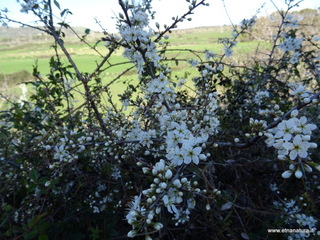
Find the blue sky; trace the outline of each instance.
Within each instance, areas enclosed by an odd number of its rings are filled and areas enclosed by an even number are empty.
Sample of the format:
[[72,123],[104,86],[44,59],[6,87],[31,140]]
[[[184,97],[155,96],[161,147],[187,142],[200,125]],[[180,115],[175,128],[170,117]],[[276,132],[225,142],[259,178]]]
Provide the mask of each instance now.
[[[84,26],[96,30],[100,28],[95,23],[94,17],[98,19],[106,29],[112,32],[115,31],[115,20],[111,18],[121,11],[118,5],[118,0],[91,0],[87,1],[75,0],[58,0],[62,9],[69,8],[74,13],[66,20],[73,26]],[[200,6],[192,17],[194,21],[182,23],[177,27],[182,28],[230,24],[222,0],[206,0],[211,5],[208,7]],[[233,23],[237,24],[243,19],[252,17],[260,7],[265,3],[265,7],[261,10],[260,15],[268,15],[276,10],[270,0],[224,0],[226,8]],[[154,0],[154,8],[157,12],[156,17],[157,21],[162,24],[170,24],[172,17],[181,15],[189,7],[185,0]],[[33,19],[26,14],[19,13],[20,8],[16,1],[17,0],[0,0],[0,9],[7,7],[10,12],[9,15],[13,18],[20,19],[27,22],[32,23]],[[304,0],[298,9],[309,8],[314,8],[316,9],[320,7],[320,0]],[[280,8],[284,7],[284,0],[273,0],[276,5]]]

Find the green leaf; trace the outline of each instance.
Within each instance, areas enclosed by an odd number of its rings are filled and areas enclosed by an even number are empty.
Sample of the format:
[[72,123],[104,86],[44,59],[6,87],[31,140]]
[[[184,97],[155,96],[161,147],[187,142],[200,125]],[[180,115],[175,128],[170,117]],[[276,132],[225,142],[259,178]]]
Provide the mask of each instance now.
[[59,10],[60,10],[60,4],[55,0],[54,1],[54,3]]
[[24,239],[27,240],[31,240],[35,238],[38,234],[38,230],[36,229],[34,230],[33,230],[24,234]]
[[[57,24],[62,26],[66,28],[69,28],[70,26],[70,25],[64,22],[61,22],[57,23]],[[64,37],[64,33],[62,32],[61,33]]]
[[48,236],[44,234],[42,234],[38,236],[38,240],[49,240]]
[[39,183],[43,185],[48,181],[50,180],[50,177],[46,176],[44,177],[43,177],[39,179]]
[[30,179],[34,181],[34,182],[38,182],[37,181],[39,177],[39,173],[34,169],[32,169],[29,174]]
[[28,223],[28,227],[31,228],[32,228],[36,225],[37,225],[40,220],[44,218],[47,214],[46,212],[43,213],[38,215],[31,219],[32,220]]
[[85,29],[85,34],[89,34],[90,33],[90,29],[86,28],[88,29]]
[[10,211],[12,208],[12,206],[8,204],[5,204],[2,206],[5,211]]
[[62,17],[66,14],[71,14],[72,16],[72,13],[68,10],[70,9],[64,9],[60,14],[61,18]]

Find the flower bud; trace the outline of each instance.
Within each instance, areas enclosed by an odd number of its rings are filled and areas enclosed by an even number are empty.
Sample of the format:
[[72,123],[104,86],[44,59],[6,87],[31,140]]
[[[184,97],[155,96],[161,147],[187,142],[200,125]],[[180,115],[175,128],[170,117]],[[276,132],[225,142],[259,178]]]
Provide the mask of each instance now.
[[174,180],[173,185],[178,188],[182,187],[181,186],[181,183],[179,179],[175,179],[177,180]]
[[206,155],[202,154],[200,154],[199,157],[199,159],[205,161],[207,159]]
[[295,171],[295,177],[299,179],[301,178],[303,174],[301,170],[299,169]]
[[154,214],[150,213],[148,215],[148,219],[151,219],[152,220],[154,216]]
[[311,144],[310,142],[310,148],[317,148],[317,144],[312,142]]
[[312,168],[308,165],[307,164],[303,164],[305,171],[310,172],[312,172]]
[[311,102],[310,98],[304,98],[303,101],[305,103],[310,103]]
[[299,112],[297,109],[294,109],[291,113],[291,117],[295,117],[298,116]]
[[168,185],[164,182],[160,183],[159,186],[163,189],[165,189],[167,186]]
[[278,155],[278,159],[281,160],[286,160],[288,158],[284,155]]
[[157,231],[163,228],[163,224],[159,223],[155,223],[153,226],[156,231],[157,229]]
[[282,173],[282,177],[286,179],[291,177],[292,173],[292,171],[288,170]]
[[181,183],[186,183],[187,181],[187,177],[186,179],[185,177],[181,179]]
[[156,210],[156,214],[159,214],[161,210],[161,207],[157,207]]
[[168,169],[165,174],[165,178],[168,179],[170,179],[171,178],[173,174],[171,170],[169,169]]
[[127,236],[130,238],[134,238],[135,237],[137,233],[136,230],[132,230],[128,232]]
[[146,235],[145,238],[145,240],[152,240],[152,238],[148,235]]

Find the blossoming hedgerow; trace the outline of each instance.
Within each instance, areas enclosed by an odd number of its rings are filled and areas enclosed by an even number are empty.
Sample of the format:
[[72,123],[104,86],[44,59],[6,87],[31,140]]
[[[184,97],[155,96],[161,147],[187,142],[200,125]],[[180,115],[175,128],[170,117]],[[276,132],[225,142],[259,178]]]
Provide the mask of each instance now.
[[[30,83],[34,88],[29,101],[14,102],[7,111],[1,112],[0,130],[0,167],[1,219],[0,233],[5,232],[6,238],[71,238],[85,232],[83,238],[108,238],[123,236],[123,230],[129,238],[144,235],[146,239],[167,237],[231,239],[244,238],[269,238],[265,233],[256,232],[257,218],[265,226],[276,225],[316,229],[319,221],[317,192],[319,183],[314,170],[320,171],[317,156],[317,129],[319,109],[319,45],[317,37],[302,33],[294,13],[287,13],[299,2],[287,1],[287,10],[272,14],[272,35],[266,39],[267,48],[262,43],[248,59],[236,47],[245,45],[247,41],[264,34],[256,34],[260,27],[253,26],[260,21],[254,16],[231,28],[231,36],[218,39],[220,50],[206,41],[206,50],[187,49],[183,47],[173,48],[169,35],[180,22],[189,20],[195,9],[208,3],[204,0],[187,0],[186,13],[173,19],[169,25],[153,24],[152,1],[118,1],[122,11],[116,18],[117,33],[110,34],[103,28],[105,50],[101,52],[98,45],[90,45],[87,33],[79,39],[100,55],[91,73],[84,73],[68,50],[64,30],[71,27],[60,19],[57,25],[54,15],[64,18],[69,9],[62,10],[57,1],[32,1],[21,2],[22,12],[33,12],[45,26],[33,27],[54,37],[55,43],[52,47],[56,56],[50,59],[50,72],[43,78],[35,66],[33,76],[36,80]],[[305,239],[317,234],[288,234],[288,238]],[[0,22],[10,22],[9,11],[0,11]],[[115,50],[130,62],[119,63],[113,56]],[[63,64],[60,49],[70,62]],[[117,75],[113,70],[119,67],[127,68]],[[76,103],[75,96],[80,96],[82,103]],[[180,37],[178,32],[173,32],[173,38]],[[290,200],[283,198],[286,194],[290,195]],[[302,196],[305,202],[297,204]],[[271,212],[270,205],[278,211]],[[53,9],[61,11],[59,16]],[[279,26],[274,31],[277,20]],[[294,175],[296,179],[288,179]]]

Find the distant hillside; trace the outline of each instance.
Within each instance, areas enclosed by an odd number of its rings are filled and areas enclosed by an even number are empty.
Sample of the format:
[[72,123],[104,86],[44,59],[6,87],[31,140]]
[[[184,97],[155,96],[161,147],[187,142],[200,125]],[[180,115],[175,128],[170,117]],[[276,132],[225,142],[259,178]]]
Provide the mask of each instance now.
[[[45,33],[38,30],[26,27],[10,27],[8,28],[4,27],[0,27],[0,42],[25,42],[42,41],[51,40],[52,38],[48,35]],[[84,35],[85,33],[86,28],[82,27],[74,27],[75,32],[80,36]],[[75,34],[70,30],[68,29],[64,29],[63,31],[69,39],[76,38]],[[94,38],[101,37],[103,34],[99,32],[91,31],[89,36],[90,38]]]
[[[18,45],[27,43],[34,42],[52,41],[52,37],[38,30],[26,27],[12,27],[8,28],[4,27],[0,27],[0,43],[14,43]],[[186,29],[178,29],[173,31],[171,35],[180,35],[187,34],[191,32],[193,33],[198,32],[215,32],[226,33],[226,32],[230,33],[232,30],[231,26],[208,26],[206,27],[201,27]],[[67,40],[69,42],[79,41],[71,30],[67,29],[63,29],[64,33],[66,34]],[[104,36],[102,32],[91,31],[87,38],[96,40]],[[74,27],[74,29],[79,36],[84,35],[86,28],[82,27]]]

